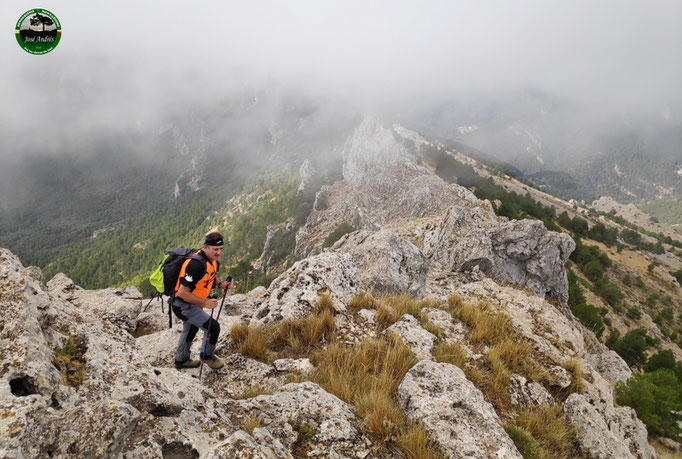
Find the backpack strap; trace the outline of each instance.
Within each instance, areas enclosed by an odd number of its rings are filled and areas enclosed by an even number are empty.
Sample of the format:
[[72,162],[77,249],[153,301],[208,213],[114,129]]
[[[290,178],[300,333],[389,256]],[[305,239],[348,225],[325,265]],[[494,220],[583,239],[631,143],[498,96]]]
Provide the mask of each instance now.
[[[168,306],[169,324],[169,328],[172,328],[172,311],[173,303],[176,297],[178,289],[175,289],[173,293],[170,297]],[[204,266],[205,271],[206,269],[206,260],[199,255],[200,250],[199,250],[185,257],[186,260],[192,259],[201,262]],[[179,283],[178,286],[179,289]]]

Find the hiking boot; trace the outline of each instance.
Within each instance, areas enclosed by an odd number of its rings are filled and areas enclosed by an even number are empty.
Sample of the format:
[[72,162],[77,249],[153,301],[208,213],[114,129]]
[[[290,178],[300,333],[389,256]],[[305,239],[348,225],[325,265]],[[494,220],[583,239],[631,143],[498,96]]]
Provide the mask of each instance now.
[[224,363],[218,357],[214,356],[211,357],[204,360],[205,365],[206,364],[212,369],[219,369],[223,367]]
[[175,365],[176,369],[197,368],[200,366],[201,362],[197,360],[191,360],[189,359],[181,362],[175,361]]

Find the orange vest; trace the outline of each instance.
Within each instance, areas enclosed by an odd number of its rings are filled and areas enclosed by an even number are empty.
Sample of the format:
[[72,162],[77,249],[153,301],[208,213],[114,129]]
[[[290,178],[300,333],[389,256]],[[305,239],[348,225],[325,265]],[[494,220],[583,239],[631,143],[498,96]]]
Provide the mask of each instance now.
[[[198,280],[192,293],[199,298],[206,299],[209,294],[215,279],[217,267],[217,262],[211,262],[206,259],[206,272],[202,278]],[[192,259],[189,258],[183,262],[178,279],[176,283],[175,290],[177,292],[180,285],[180,279],[185,276],[186,267]]]

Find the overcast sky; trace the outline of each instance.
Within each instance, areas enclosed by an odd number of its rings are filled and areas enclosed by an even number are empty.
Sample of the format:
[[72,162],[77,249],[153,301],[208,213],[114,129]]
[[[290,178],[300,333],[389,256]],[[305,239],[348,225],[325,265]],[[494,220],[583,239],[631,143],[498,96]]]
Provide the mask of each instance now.
[[38,5],[49,10],[61,20],[63,35],[57,49],[41,57],[25,53],[17,44],[12,29],[23,12],[37,6],[34,1],[0,1],[0,16],[5,32],[0,43],[3,73],[0,82],[0,132],[34,129],[37,119],[74,132],[84,126],[100,126],[144,118],[170,103],[178,106],[215,99],[243,86],[285,85],[349,102],[360,110],[401,109],[419,104],[425,107],[465,95],[484,94],[491,96],[511,90],[534,88],[571,99],[590,100],[615,110],[682,104],[682,0],[624,1],[384,1],[168,1],[163,2],[44,0]]

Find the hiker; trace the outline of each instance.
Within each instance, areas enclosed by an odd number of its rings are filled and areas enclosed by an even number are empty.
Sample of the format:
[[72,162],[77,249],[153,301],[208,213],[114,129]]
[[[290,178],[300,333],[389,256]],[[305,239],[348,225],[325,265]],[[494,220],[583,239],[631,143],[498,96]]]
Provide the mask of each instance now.
[[210,317],[202,308],[213,309],[218,305],[218,299],[207,298],[212,287],[216,287],[222,290],[230,288],[232,284],[230,280],[220,282],[216,276],[219,269],[218,258],[222,255],[223,245],[223,236],[217,232],[211,232],[206,235],[203,248],[197,252],[203,261],[193,258],[189,258],[183,262],[175,288],[175,296],[171,297],[170,304],[175,315],[183,321],[183,326],[175,356],[175,368],[196,368],[200,366],[200,360],[190,360],[191,345],[200,327],[208,336],[208,341],[205,346],[205,354],[199,356],[211,369],[218,369],[223,367],[223,363],[214,353],[220,330],[218,321]]

